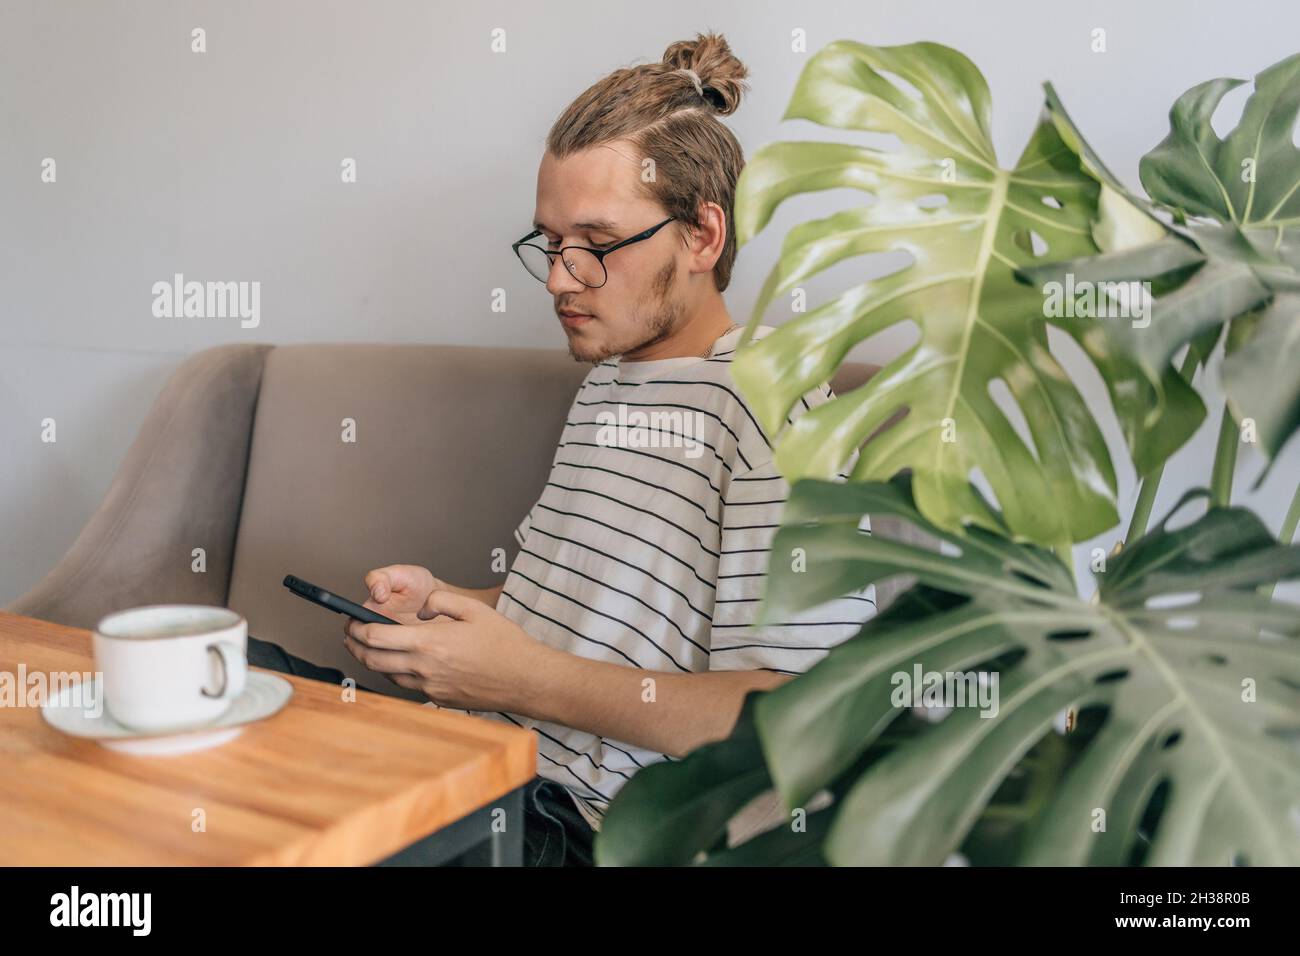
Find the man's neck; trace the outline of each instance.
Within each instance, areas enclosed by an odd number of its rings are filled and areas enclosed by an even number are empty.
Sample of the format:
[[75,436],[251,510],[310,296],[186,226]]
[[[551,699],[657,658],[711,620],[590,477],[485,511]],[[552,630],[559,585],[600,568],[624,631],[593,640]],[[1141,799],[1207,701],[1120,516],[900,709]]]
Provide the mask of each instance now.
[[623,362],[637,362],[684,357],[697,357],[704,356],[720,336],[734,324],[720,295],[709,299],[708,306],[667,336],[622,356]]

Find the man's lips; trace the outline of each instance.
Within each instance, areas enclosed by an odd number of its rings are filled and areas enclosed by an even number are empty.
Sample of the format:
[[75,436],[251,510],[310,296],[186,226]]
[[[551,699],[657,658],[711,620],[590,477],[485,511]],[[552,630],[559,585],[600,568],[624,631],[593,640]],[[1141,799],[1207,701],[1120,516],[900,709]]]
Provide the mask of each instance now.
[[560,310],[557,314],[562,324],[567,328],[576,328],[581,326],[595,318],[589,314],[566,310]]

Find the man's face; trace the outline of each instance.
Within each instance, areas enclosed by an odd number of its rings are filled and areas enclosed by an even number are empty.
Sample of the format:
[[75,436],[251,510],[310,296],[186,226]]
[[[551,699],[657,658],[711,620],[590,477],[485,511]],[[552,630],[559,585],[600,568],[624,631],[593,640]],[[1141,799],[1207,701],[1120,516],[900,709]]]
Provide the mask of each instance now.
[[[567,336],[570,353],[578,361],[597,363],[616,355],[633,353],[674,333],[686,319],[686,270],[678,260],[685,252],[676,223],[669,223],[648,239],[618,249],[604,260],[608,278],[601,288],[588,288],[569,273],[560,257],[555,257],[546,286],[554,298],[555,311]],[[559,159],[547,151],[539,168],[535,224],[552,250],[571,244],[605,249],[668,218],[662,207],[644,193],[640,180],[641,164],[628,144],[617,140]]]

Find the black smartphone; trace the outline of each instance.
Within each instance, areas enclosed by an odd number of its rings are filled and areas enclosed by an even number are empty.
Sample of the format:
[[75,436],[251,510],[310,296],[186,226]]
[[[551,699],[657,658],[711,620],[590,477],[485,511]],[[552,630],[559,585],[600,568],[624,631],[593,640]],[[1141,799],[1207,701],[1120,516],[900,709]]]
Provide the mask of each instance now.
[[293,575],[286,575],[282,584],[293,593],[324,608],[350,617],[364,623],[400,625],[398,622],[330,592]]

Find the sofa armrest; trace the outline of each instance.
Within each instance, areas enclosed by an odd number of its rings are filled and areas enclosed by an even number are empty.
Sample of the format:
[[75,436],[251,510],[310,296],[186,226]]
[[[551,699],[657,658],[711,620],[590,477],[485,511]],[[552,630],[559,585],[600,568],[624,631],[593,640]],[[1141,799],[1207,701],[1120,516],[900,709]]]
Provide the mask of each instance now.
[[[151,408],[102,502],[60,561],[30,591],[6,607],[6,611],[80,627],[93,627],[104,614],[129,606],[163,603],[225,604],[249,454],[250,439],[264,361],[271,345],[235,345],[208,349],[187,358],[173,374]],[[204,549],[206,569],[201,573],[193,569],[193,549]]]

